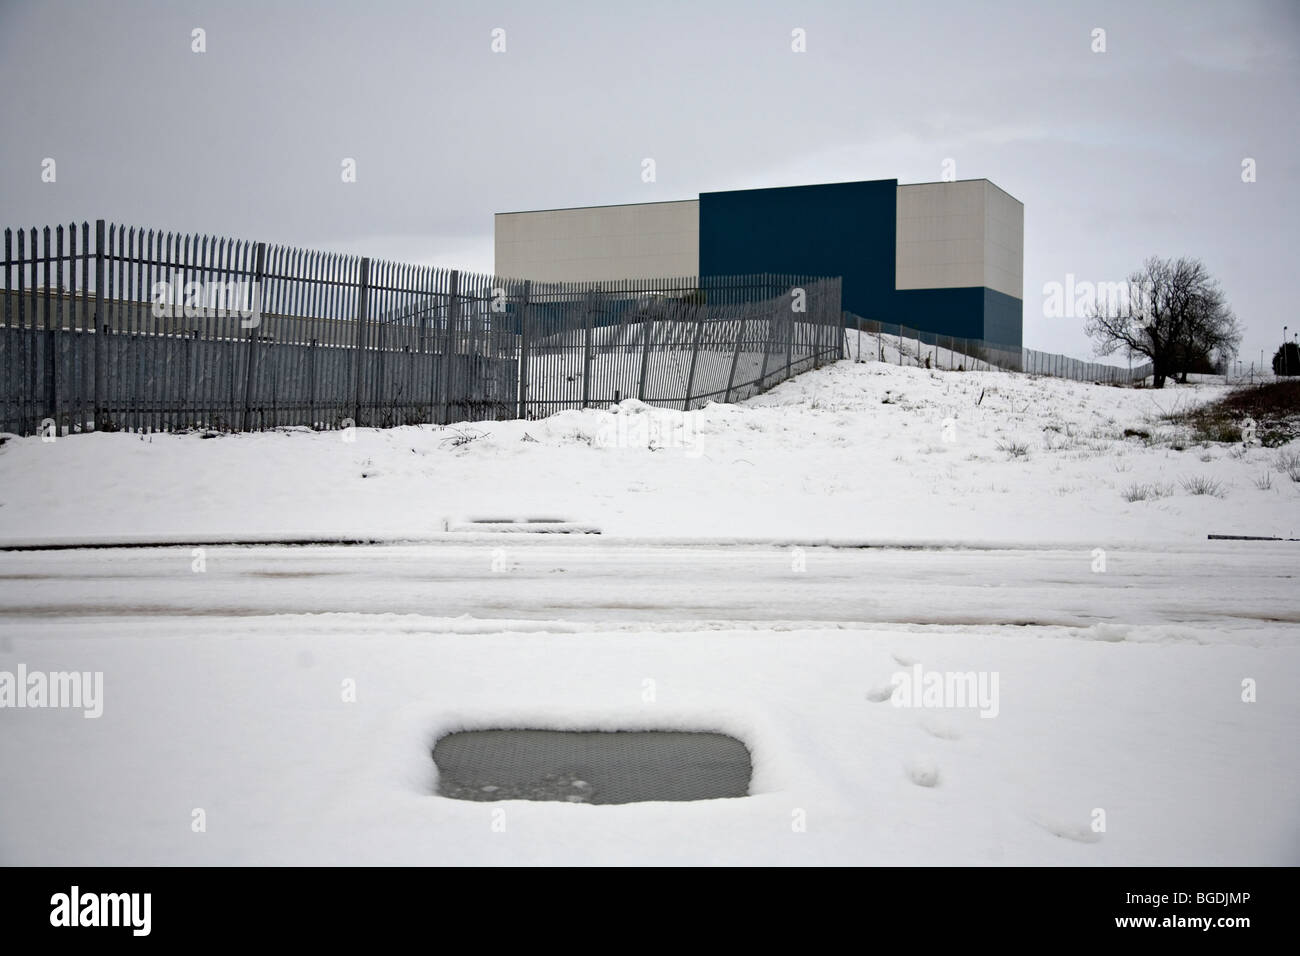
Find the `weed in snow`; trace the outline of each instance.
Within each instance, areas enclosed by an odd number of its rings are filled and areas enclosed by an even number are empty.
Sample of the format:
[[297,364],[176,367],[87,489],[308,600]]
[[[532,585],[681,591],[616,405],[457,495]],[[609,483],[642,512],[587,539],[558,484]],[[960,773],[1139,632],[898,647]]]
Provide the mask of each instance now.
[[1277,454],[1274,461],[1277,470],[1286,474],[1294,482],[1300,482],[1300,451],[1284,451]]
[[1222,483],[1204,476],[1196,476],[1183,479],[1181,483],[1184,489],[1191,495],[1206,495],[1218,498],[1225,497],[1227,492]]
[[1121,493],[1125,501],[1134,502],[1158,499],[1172,495],[1173,489],[1170,484],[1158,483],[1141,484],[1137,483],[1132,484]]
[[444,438],[440,442],[441,446],[461,447],[485,436],[486,433],[471,429],[462,429],[452,428],[452,434]]

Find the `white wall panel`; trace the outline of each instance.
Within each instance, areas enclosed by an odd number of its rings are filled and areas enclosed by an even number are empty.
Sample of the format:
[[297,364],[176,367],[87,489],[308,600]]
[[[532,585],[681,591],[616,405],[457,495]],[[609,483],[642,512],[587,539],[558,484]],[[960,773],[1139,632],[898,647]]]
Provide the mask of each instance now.
[[1024,205],[985,179],[985,286],[1019,299],[1023,297],[1023,229]]
[[986,233],[984,180],[902,185],[898,187],[896,235],[896,289],[960,288],[985,285],[985,241]]
[[682,201],[496,214],[495,221],[495,272],[501,276],[549,281],[602,281],[618,279],[694,276],[698,270],[699,230],[699,200]]

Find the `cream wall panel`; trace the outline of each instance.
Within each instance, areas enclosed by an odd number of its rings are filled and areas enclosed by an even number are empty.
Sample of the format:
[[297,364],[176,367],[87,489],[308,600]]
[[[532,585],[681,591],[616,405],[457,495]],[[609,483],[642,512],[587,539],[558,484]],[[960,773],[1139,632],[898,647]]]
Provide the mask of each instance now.
[[542,281],[604,281],[616,279],[694,276],[698,269],[698,200],[498,214],[495,218],[495,270],[498,275]]
[[944,183],[899,185],[897,202],[896,289],[950,288],[984,286],[1021,299],[1023,292],[1023,205],[986,179]]
[[983,181],[903,185],[898,187],[896,233],[896,289],[951,288],[983,285],[985,273],[985,192]]
[[990,182],[985,181],[985,286],[1016,298],[1023,298],[1023,229],[1024,205]]

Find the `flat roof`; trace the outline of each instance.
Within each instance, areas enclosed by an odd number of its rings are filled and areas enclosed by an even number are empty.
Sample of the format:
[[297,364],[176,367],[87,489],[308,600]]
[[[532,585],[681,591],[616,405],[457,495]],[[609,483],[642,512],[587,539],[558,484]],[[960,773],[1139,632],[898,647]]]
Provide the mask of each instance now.
[[493,215],[510,215],[540,212],[567,211],[587,209],[610,208],[664,204],[677,204],[687,202],[698,202],[698,196],[686,199],[674,200],[664,200],[630,203],[595,204],[586,206],[562,207],[556,207],[498,212]]
[[974,177],[976,178],[948,181],[930,181],[917,183],[899,184],[900,186],[941,185],[957,182],[986,182],[994,188],[1003,193],[1009,198],[1023,206],[1023,202],[1015,197],[1006,190],[999,186],[994,182],[986,177]]
[[607,208],[632,207],[660,204],[676,204],[699,201],[699,196],[710,194],[778,189],[792,189],[822,186],[850,185],[864,183],[893,181],[898,186],[941,185],[963,182],[987,182],[1009,198],[1023,206],[1023,202],[986,177],[972,177],[974,178],[946,181],[925,181],[914,183],[903,183],[888,179],[841,181],[829,183],[811,183],[786,186],[760,187],[726,190],[711,190],[686,199],[623,203],[596,204],[584,206],[556,207],[496,212],[494,216]]

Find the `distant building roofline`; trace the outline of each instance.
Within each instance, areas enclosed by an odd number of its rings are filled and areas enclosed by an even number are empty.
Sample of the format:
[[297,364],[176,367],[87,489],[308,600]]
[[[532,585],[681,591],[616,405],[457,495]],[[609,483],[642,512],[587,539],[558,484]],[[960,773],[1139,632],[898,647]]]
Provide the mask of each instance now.
[[644,206],[660,204],[678,204],[688,202],[698,202],[698,196],[685,199],[671,200],[663,200],[629,203],[615,203],[597,204],[582,206],[541,208],[537,209],[517,210],[498,212],[494,213],[495,216],[543,212],[574,211],[579,210],[636,206]]
[[924,181],[912,183],[902,183],[895,179],[859,180],[799,184],[787,186],[755,187],[701,192],[697,196],[684,199],[623,203],[611,203],[564,207],[554,207],[496,212],[493,216],[514,215],[534,213],[589,210],[594,209],[628,207],[637,207],[662,204],[678,204],[699,201],[700,196],[766,190],[810,188],[811,187],[852,185],[868,183],[894,182],[899,187],[929,185],[945,185],[953,183],[985,182],[997,189],[1009,198],[1023,206],[1023,202],[1001,187],[987,177],[971,177],[973,178],[947,181]]

